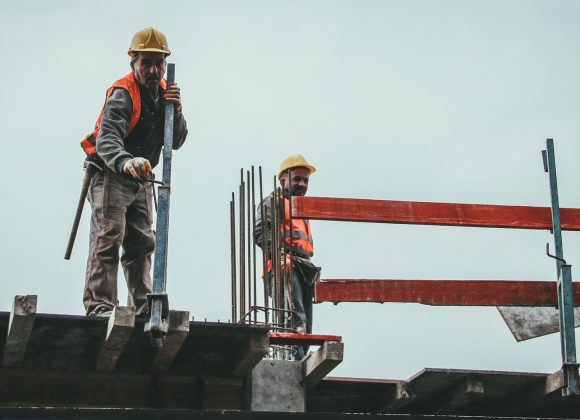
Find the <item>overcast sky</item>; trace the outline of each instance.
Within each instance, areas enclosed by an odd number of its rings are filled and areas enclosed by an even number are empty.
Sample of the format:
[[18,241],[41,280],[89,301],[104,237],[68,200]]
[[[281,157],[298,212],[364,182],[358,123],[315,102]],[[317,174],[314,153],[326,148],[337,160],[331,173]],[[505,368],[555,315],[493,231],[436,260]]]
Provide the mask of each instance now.
[[[82,297],[88,240],[89,211],[86,207],[71,262],[62,260],[83,177],[80,141],[93,128],[108,86],[130,70],[126,52],[134,32],[153,25],[167,34],[189,128],[188,142],[174,155],[169,252],[168,290],[171,308],[190,311],[196,319],[227,320],[230,316],[229,195],[238,186],[239,168],[262,164],[269,177],[287,155],[301,153],[319,170],[312,176],[309,195],[402,200],[549,206],[549,189],[540,154],[547,137],[555,138],[561,206],[580,208],[579,169],[580,139],[580,3],[576,1],[466,1],[336,1],[31,1],[0,1],[0,31],[6,61],[0,68],[3,84],[0,100],[0,134],[3,146],[0,263],[0,311],[9,311],[15,294],[38,294],[40,313],[83,314]],[[495,308],[445,308],[406,304],[323,304],[315,306],[315,333],[343,335],[346,359],[332,374],[343,376],[406,379],[424,367],[553,372],[561,367],[559,337],[553,335],[517,344]],[[545,243],[553,240],[548,232],[321,222],[312,222],[317,263],[323,267],[323,278],[492,279],[546,280],[555,278],[554,262],[544,255]],[[577,277],[580,273],[580,233],[565,233],[563,250]],[[121,303],[127,293],[120,275]]]

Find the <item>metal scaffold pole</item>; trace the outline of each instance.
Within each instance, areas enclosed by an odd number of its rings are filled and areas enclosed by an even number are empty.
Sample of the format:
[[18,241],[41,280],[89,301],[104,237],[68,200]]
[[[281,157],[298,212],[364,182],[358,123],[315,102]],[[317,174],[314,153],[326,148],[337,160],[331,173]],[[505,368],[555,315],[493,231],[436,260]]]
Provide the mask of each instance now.
[[[173,143],[174,103],[166,102],[165,108],[162,185],[158,186],[158,194],[159,198],[156,228],[156,239],[154,261],[152,293],[148,295],[151,318],[145,327],[145,331],[150,334],[151,344],[155,347],[162,347],[168,331],[168,323],[169,307],[166,289],[169,217],[171,182],[171,172]],[[171,63],[167,65],[167,86],[174,84],[175,74],[175,64]]]
[[562,370],[564,375],[565,385],[562,391],[564,396],[575,395],[579,394],[578,383],[578,365],[576,357],[575,329],[574,320],[574,306],[572,290],[572,282],[571,265],[567,264],[563,256],[563,249],[559,202],[555,156],[553,139],[547,139],[546,148],[542,153],[545,171],[548,172],[551,197],[552,231],[554,237],[555,255],[549,254],[549,244],[546,245],[548,255],[556,260],[557,276],[557,293],[562,357],[563,363]]
[[235,221],[235,195],[232,191],[230,205],[230,232],[231,240],[230,238],[231,250],[231,291],[232,309],[231,314],[232,318],[232,322],[237,322],[237,294],[236,265],[236,244]]

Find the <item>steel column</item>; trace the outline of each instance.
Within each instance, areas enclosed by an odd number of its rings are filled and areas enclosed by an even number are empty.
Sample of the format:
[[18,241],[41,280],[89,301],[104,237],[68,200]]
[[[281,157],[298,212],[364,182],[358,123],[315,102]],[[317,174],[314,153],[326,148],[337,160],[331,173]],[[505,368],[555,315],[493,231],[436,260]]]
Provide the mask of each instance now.
[[[151,344],[155,347],[161,347],[168,331],[168,325],[167,320],[169,312],[168,298],[166,292],[167,258],[170,199],[172,152],[173,146],[174,104],[166,101],[165,107],[163,158],[163,173],[162,178],[163,184],[158,187],[158,207],[156,229],[156,239],[154,261],[152,293],[148,295],[151,318],[145,327],[145,331],[149,333],[151,338]],[[174,84],[175,74],[175,64],[171,63],[167,65],[167,86]]]
[[578,366],[576,358],[576,351],[574,317],[574,305],[571,266],[567,264],[563,256],[563,248],[559,201],[554,146],[553,139],[546,139],[546,150],[541,151],[545,170],[549,176],[550,191],[551,197],[552,231],[554,238],[556,267],[557,271],[557,288],[561,344],[564,376],[566,383],[562,391],[564,395],[578,394]]

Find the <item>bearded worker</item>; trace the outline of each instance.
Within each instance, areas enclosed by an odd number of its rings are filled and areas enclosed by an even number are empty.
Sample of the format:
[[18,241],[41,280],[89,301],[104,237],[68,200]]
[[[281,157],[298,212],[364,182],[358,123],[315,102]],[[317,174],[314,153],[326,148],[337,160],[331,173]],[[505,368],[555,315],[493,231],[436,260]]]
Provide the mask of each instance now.
[[[320,278],[320,268],[315,266],[310,260],[314,254],[313,240],[309,221],[305,219],[290,218],[290,196],[305,196],[308,189],[310,175],[317,170],[301,155],[293,155],[282,161],[278,173],[278,178],[283,192],[278,219],[281,223],[277,227],[280,233],[280,247],[283,251],[281,257],[283,272],[290,270],[291,283],[284,293],[290,293],[292,302],[291,328],[300,333],[311,333],[313,321],[313,283]],[[273,277],[271,249],[272,215],[272,203],[274,193],[263,200],[264,215],[260,214],[262,206],[258,206],[255,227],[255,243],[267,254],[268,262],[268,271],[266,275],[271,291],[273,290]],[[295,358],[300,361],[307,354],[309,346],[295,346]],[[266,239],[262,234],[265,230],[269,233]]]
[[93,131],[82,140],[81,144],[87,155],[87,170],[93,171],[88,194],[92,210],[90,230],[90,241],[83,301],[87,315],[108,316],[118,303],[117,288],[117,277],[120,248],[122,247],[121,261],[128,288],[128,306],[134,307],[138,317],[148,315],[147,294],[151,292],[151,256],[155,246],[155,236],[152,229],[153,217],[153,176],[152,169],[158,164],[164,140],[164,113],[166,101],[173,104],[175,111],[173,149],[179,149],[185,141],[187,134],[186,122],[183,116],[180,89],[175,85],[167,86],[163,77],[166,70],[166,58],[170,53],[166,37],[159,31],[150,27],[138,32],[133,36],[129,50],[131,72],[117,81],[107,90],[105,103]]

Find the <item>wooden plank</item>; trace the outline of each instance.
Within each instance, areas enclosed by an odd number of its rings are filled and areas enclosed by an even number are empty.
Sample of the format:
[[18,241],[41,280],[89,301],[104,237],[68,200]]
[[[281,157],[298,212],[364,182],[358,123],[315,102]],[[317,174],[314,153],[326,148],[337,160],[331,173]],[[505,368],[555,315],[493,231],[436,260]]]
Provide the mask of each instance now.
[[321,345],[329,341],[342,342],[342,336],[330,335],[311,334],[297,333],[286,333],[269,331],[271,332],[268,333],[270,345]]
[[26,351],[36,316],[37,304],[37,295],[19,295],[14,297],[13,307],[10,316],[8,330],[2,360],[2,366],[13,368],[22,366],[24,362]]
[[[293,201],[293,217],[316,220],[408,224],[452,226],[523,229],[537,229],[546,230],[552,228],[551,211],[549,207],[494,205],[401,201],[318,197],[295,197]],[[566,208],[560,208],[562,230],[580,231],[580,209]]]
[[313,387],[317,384],[343,360],[344,344],[341,342],[325,341],[317,351],[308,355],[303,361],[304,373],[306,388],[309,389]]
[[254,334],[247,338],[241,348],[236,350],[237,356],[234,362],[233,370],[231,375],[234,377],[243,377],[247,375],[269,351],[269,341],[267,335],[258,334]]
[[[556,307],[556,281],[519,281],[457,280],[399,280],[333,279],[320,281],[315,284],[315,303],[330,302],[336,303],[345,302],[373,302],[382,303],[387,302],[418,303],[428,305],[459,306],[521,306]],[[573,289],[575,305],[580,306],[580,283],[573,283]]]
[[472,377],[468,377],[461,380],[442,396],[436,398],[434,403],[436,405],[431,412],[434,414],[456,414],[460,409],[473,402],[482,400],[485,396],[485,389],[483,383],[475,378]]
[[117,306],[113,310],[110,318],[109,316],[107,333],[98,355],[95,370],[102,372],[113,372],[133,331],[135,323],[135,312],[133,308]]
[[151,369],[153,372],[160,373],[168,372],[189,332],[189,311],[176,311],[170,310],[168,318],[168,333],[162,347],[158,349],[152,363]]

